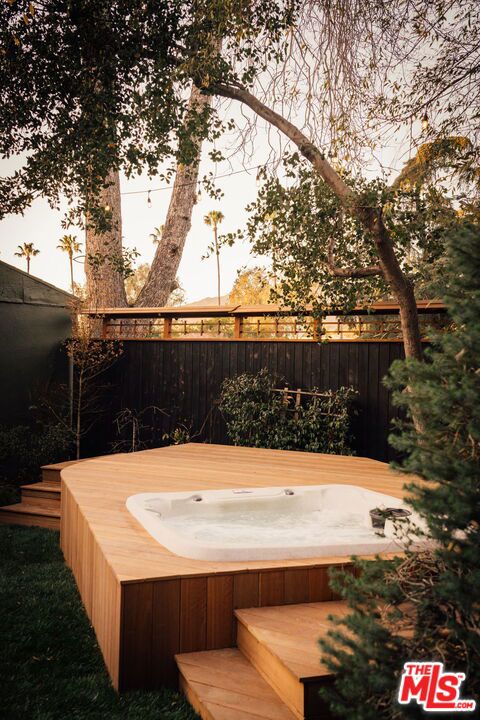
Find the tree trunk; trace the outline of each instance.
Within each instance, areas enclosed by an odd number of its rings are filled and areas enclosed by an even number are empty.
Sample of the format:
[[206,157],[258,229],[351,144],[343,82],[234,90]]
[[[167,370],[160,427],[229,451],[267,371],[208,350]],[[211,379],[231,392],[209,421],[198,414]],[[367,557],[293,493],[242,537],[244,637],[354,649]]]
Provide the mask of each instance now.
[[[123,275],[114,266],[108,258],[122,256],[122,226],[119,171],[111,170],[106,180],[109,185],[101,191],[99,198],[102,206],[109,206],[112,216],[110,229],[104,233],[98,233],[94,226],[90,225],[87,217],[85,246],[86,250],[85,270],[86,278],[87,301],[90,309],[123,307],[127,306],[127,302]],[[98,268],[88,260],[89,256],[96,256],[101,260]]]
[[350,214],[359,219],[376,247],[380,268],[399,305],[405,357],[412,357],[419,360],[423,358],[417,309],[413,286],[403,272],[394,250],[391,238],[383,222],[381,208],[365,208],[357,196],[325,158],[325,154],[310,141],[306,135],[289,121],[265,105],[247,90],[238,86],[216,85],[210,89],[221,96],[240,101],[249,107],[257,114],[285,134],[298,148],[300,152],[313,166]]
[[[201,146],[202,142],[198,141],[196,161],[187,166],[178,165],[171,198],[161,239],[157,247],[148,278],[137,299],[135,305],[139,307],[156,307],[165,305],[171,293],[175,288],[176,277],[186,239],[191,226],[192,211],[197,199],[197,186]],[[189,103],[189,110],[195,107],[200,114],[211,101],[211,96],[202,95],[197,87],[193,86]]]
[[83,390],[83,379],[81,371],[79,375],[78,386],[78,398],[76,416],[75,440],[76,454],[76,460],[80,459],[81,427],[82,408]]
[[73,254],[69,253],[70,276],[71,284],[71,291],[73,295],[74,293],[74,283],[73,264]]
[[215,253],[216,257],[217,277],[217,293],[218,305],[221,306],[221,291],[220,268],[220,263],[218,243],[218,232],[217,227],[218,226],[214,225],[214,233]]

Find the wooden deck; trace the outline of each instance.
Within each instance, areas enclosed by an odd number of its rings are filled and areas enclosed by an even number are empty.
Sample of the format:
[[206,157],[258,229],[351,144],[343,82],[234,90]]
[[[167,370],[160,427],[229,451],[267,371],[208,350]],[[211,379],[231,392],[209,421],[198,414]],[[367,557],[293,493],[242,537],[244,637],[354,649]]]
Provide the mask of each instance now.
[[60,528],[61,492],[61,470],[77,461],[68,461],[66,462],[46,465],[41,468],[43,480],[21,486],[21,501],[14,504],[0,507],[0,524],[15,524],[44,527],[57,530]]
[[241,720],[254,720],[258,718],[315,720],[330,717],[328,709],[319,695],[319,689],[331,681],[331,673],[321,662],[318,640],[331,628],[330,615],[341,616],[348,612],[344,602],[323,602],[250,609],[236,611],[238,649],[218,650],[187,654],[176,656],[181,676],[180,686],[201,717],[210,720],[232,719]]
[[231,647],[235,644],[235,609],[330,601],[335,599],[328,585],[328,566],[350,564],[345,557],[315,558],[282,561],[218,562],[198,561],[176,556],[157,543],[124,508],[127,496],[141,492],[162,492],[244,487],[336,483],[353,484],[402,498],[403,477],[381,462],[360,458],[210,445],[189,444],[125,455],[116,455],[89,460],[62,470],[61,544],[67,562],[73,571],[115,687],[122,690],[143,687],[175,686],[178,680],[174,654]]

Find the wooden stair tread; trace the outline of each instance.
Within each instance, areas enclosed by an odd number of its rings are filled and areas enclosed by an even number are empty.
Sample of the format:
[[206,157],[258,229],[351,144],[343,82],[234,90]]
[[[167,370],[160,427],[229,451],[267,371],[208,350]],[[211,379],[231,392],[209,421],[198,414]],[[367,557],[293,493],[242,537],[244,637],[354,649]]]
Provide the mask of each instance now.
[[181,686],[194,708],[204,720],[280,720],[296,720],[296,716],[292,713],[268,684],[242,654],[238,649],[224,649],[184,654],[175,657],[181,674]]
[[60,518],[60,509],[53,509],[23,502],[19,502],[12,505],[0,507],[0,512],[4,512],[21,514],[49,516],[49,517]]
[[83,461],[87,459],[93,459],[91,458],[85,458],[85,459],[65,461],[57,463],[49,464],[41,466],[41,470],[54,471],[60,471],[65,468],[69,466]]
[[331,615],[345,615],[348,611],[345,602],[331,601],[320,603],[310,603],[236,610],[235,614],[238,620],[247,630],[267,651],[271,653],[301,682],[327,677],[332,674],[320,661],[320,651],[317,641],[326,634],[331,625],[327,618]]
[[55,493],[60,494],[61,492],[60,484],[57,482],[43,480],[41,481],[21,486],[21,490],[25,490],[42,491]]

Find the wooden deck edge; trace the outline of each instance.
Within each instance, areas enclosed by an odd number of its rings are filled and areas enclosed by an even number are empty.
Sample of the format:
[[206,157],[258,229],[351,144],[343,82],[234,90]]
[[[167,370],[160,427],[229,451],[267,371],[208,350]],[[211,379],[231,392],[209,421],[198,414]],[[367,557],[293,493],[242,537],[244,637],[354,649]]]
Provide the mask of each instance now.
[[251,633],[243,623],[239,622],[237,626],[237,643],[240,650],[259,674],[272,688],[279,697],[296,716],[303,717],[304,709],[304,690],[303,686],[283,662],[280,657]]
[[116,576],[104,555],[93,533],[68,487],[62,480],[60,523],[60,545],[67,565],[74,575],[85,609],[93,628],[114,688],[120,691],[120,627],[121,605],[121,588]]

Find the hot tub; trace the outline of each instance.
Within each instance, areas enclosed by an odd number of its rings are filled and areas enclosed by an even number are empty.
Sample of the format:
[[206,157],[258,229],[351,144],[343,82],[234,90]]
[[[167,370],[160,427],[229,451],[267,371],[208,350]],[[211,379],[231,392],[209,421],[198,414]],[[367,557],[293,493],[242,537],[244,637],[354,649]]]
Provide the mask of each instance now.
[[[352,485],[328,484],[329,485],[230,489],[174,493],[143,493],[130,496],[126,503],[127,508],[151,536],[174,554],[194,559],[219,561],[287,559],[329,556],[347,556],[399,550],[400,546],[393,524],[387,519],[384,536],[379,536],[372,527],[369,512],[375,507],[404,508],[402,500]],[[419,519],[412,515],[415,525]]]

